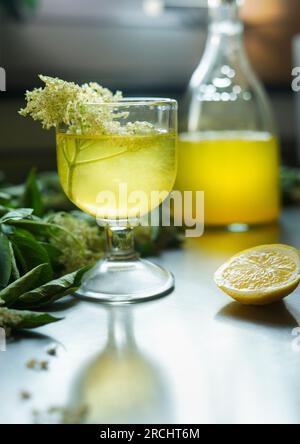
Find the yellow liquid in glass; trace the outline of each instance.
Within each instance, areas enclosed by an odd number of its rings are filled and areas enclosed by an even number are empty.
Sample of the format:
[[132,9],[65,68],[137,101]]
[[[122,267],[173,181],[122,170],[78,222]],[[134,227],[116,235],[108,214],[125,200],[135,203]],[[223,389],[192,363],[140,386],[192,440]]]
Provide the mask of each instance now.
[[[169,193],[172,189],[176,178],[177,166],[176,133],[156,133],[149,135],[101,136],[77,135],[57,132],[57,141],[58,170],[62,186],[69,199],[78,207],[84,211],[96,217],[100,214],[107,219],[130,219],[149,213],[156,206],[151,198],[151,191],[165,191]],[[112,193],[115,197],[115,203],[110,200],[99,200],[99,194],[105,192]],[[130,194],[137,191],[142,191],[146,199],[134,199],[130,200]],[[124,200],[120,194],[120,183],[126,186],[128,199]]]
[[277,220],[280,212],[279,167],[279,147],[277,139],[269,133],[251,132],[205,132],[201,133],[184,133],[180,135],[179,148],[179,168],[175,188],[184,191],[205,191],[205,224],[215,226],[226,226],[234,224],[245,224],[252,225],[269,223]]

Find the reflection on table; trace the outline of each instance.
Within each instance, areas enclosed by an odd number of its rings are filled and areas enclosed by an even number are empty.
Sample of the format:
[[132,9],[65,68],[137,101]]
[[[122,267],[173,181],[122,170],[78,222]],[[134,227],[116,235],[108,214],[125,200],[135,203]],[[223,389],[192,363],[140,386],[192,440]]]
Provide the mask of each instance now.
[[72,404],[85,406],[87,410],[86,423],[145,423],[151,421],[162,423],[170,418],[170,405],[168,393],[164,379],[160,372],[150,360],[140,352],[134,337],[132,309],[128,307],[107,307],[108,319],[108,337],[105,349],[88,364],[78,377],[75,386]]

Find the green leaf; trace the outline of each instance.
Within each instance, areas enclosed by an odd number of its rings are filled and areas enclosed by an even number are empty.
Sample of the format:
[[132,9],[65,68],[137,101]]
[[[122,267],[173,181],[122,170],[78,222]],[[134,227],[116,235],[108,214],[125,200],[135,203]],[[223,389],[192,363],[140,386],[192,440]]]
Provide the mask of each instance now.
[[10,207],[9,209],[8,207],[1,204],[0,205],[0,216],[4,216],[6,214],[10,211]]
[[21,295],[47,282],[47,276],[49,272],[49,264],[43,264],[38,266],[20,278],[9,285],[4,289],[0,291],[0,299],[4,301],[5,305],[10,306],[14,304]]
[[12,267],[12,260],[10,246],[8,238],[4,234],[0,232],[0,288],[5,288],[8,283],[11,275]]
[[52,323],[62,320],[64,318],[58,318],[53,316],[46,313],[33,312],[29,311],[23,311],[25,310],[21,311],[22,315],[22,322],[18,325],[18,329],[32,329],[36,328]]
[[15,228],[14,227],[9,225],[3,224],[0,223],[0,230],[3,234],[8,235],[12,234],[13,233]]
[[38,4],[38,0],[25,0],[24,2],[28,8],[33,9],[37,8]]
[[[92,267],[90,265],[70,274],[64,276],[60,278],[47,283],[37,288],[31,290],[27,292],[20,297],[17,302],[17,306],[21,308],[31,308],[35,307],[35,308],[50,304],[65,296],[69,295],[75,292],[80,286],[83,275]],[[1,298],[1,292],[0,295]]]
[[32,329],[40,327],[60,320],[63,318],[58,318],[53,316],[46,313],[35,312],[22,310],[23,311],[9,309],[5,308],[0,308],[0,327],[9,328],[13,330],[28,329]]
[[0,220],[0,223],[6,223],[10,222],[19,221],[28,217],[32,215],[33,211],[33,209],[29,208],[19,208],[21,209],[17,209],[10,211],[3,216],[2,217]]
[[60,262],[58,260],[62,254],[61,250],[53,245],[46,242],[40,242],[40,243],[47,252],[48,255],[52,264],[56,264]]
[[19,218],[21,219],[10,219],[4,222],[15,227],[22,228],[26,230],[35,235],[44,236],[49,237],[47,236],[51,235],[55,228],[53,225],[42,221],[42,220],[29,219],[25,219]]
[[9,205],[10,203],[10,195],[7,193],[0,191],[0,204],[3,205]]
[[44,213],[44,207],[42,199],[42,195],[39,188],[36,178],[36,172],[34,168],[30,173],[25,184],[25,188],[20,200],[20,206],[27,208],[33,208],[33,213],[37,216],[42,216]]
[[15,185],[13,186],[8,186],[1,188],[1,192],[3,192],[9,195],[11,199],[12,198],[18,198],[18,200],[23,193],[24,189],[24,185]]
[[[28,230],[32,234],[48,238],[49,237],[55,237],[58,233],[62,233],[66,235],[71,236],[80,248],[82,243],[73,235],[73,233],[62,227],[56,224],[45,222],[41,220],[31,219],[12,219],[6,222],[10,225]],[[1,223],[1,218],[0,221]]]
[[26,273],[37,266],[41,264],[49,263],[49,268],[46,278],[50,281],[53,277],[52,269],[50,265],[50,259],[48,254],[44,247],[33,237],[31,233],[27,232],[24,230],[16,230],[9,238],[12,243],[15,254],[15,256],[22,267],[24,273]]
[[11,242],[10,242],[11,260],[12,265],[11,280],[13,280],[14,281],[19,279],[20,278],[20,274],[16,261],[15,255]]

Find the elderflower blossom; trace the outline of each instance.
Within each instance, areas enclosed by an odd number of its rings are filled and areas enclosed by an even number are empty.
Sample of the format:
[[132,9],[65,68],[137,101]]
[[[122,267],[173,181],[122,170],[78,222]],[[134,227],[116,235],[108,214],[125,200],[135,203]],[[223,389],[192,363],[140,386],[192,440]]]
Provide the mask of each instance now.
[[21,323],[22,319],[20,316],[13,311],[8,309],[9,308],[0,308],[0,327],[5,329],[6,335],[9,336],[12,328],[16,327]]
[[50,239],[51,244],[60,250],[61,254],[58,260],[61,265],[63,266],[66,273],[70,273],[84,266],[92,264],[103,256],[105,248],[104,238],[100,236],[98,225],[93,225],[84,219],[81,219],[70,214],[61,212],[50,216],[48,220],[52,223],[59,225],[72,234],[73,235],[69,235],[58,233]]
[[97,83],[93,82],[80,86],[72,82],[68,82],[60,79],[41,75],[39,77],[45,84],[45,88],[35,88],[34,90],[26,92],[26,96],[27,106],[19,111],[19,115],[25,116],[30,115],[33,119],[41,122],[44,129],[49,129],[53,127],[58,128],[62,125],[67,127],[68,132],[77,134],[118,135],[123,135],[146,134],[153,130],[153,125],[147,122],[140,122],[128,123],[122,127],[118,119],[126,119],[130,113],[123,111],[117,113],[113,104],[121,101],[123,97],[119,90],[114,94],[108,89],[101,86]]

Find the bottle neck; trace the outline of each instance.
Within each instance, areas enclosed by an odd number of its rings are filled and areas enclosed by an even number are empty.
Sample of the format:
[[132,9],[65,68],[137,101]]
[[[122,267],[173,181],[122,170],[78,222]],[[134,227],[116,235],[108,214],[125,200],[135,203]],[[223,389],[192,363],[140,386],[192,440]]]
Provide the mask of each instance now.
[[239,36],[243,34],[244,29],[242,21],[240,19],[240,8],[241,0],[208,0],[209,8],[209,34],[224,34],[228,36]]
[[243,36],[244,27],[239,15],[239,7],[242,0],[208,0],[209,10],[209,23],[208,36],[204,53],[198,67],[191,78],[190,85],[190,89],[197,88],[201,84],[210,71],[210,68],[218,66],[221,70],[221,66],[232,74],[240,67],[245,72],[250,72],[251,69],[249,64],[247,55],[244,47]]

